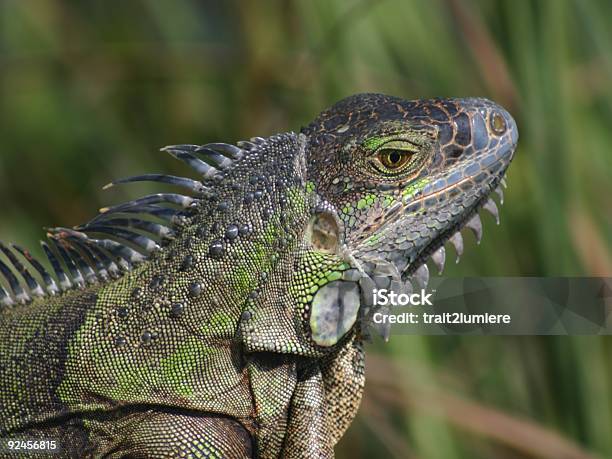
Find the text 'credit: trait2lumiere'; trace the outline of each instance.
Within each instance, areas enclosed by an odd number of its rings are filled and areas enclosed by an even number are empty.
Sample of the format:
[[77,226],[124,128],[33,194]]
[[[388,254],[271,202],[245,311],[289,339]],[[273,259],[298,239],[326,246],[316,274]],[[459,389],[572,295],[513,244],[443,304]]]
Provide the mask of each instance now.
[[[443,311],[395,312],[388,310],[381,310],[373,314],[372,318],[375,324],[438,324],[442,325],[447,324],[511,324],[511,316],[507,314],[473,313]],[[432,297],[434,291],[427,293],[423,288],[419,292],[411,293],[398,293],[384,289],[374,289],[373,294],[374,306],[387,306],[434,307]]]

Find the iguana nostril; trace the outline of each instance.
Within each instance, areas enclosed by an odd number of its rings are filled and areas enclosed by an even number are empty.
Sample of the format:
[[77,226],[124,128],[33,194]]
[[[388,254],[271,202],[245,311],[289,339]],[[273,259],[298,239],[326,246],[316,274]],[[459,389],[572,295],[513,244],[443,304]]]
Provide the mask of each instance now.
[[490,121],[490,125],[493,132],[498,135],[501,135],[505,133],[507,128],[505,120],[503,116],[499,112],[494,112],[491,116]]

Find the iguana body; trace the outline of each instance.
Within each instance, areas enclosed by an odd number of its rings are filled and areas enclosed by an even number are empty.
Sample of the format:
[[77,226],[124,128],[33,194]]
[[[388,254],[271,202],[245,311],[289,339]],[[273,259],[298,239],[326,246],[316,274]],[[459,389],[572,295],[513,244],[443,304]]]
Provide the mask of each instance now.
[[[444,243],[468,223],[477,230],[473,216],[502,178],[514,150],[518,134],[512,118],[501,108],[483,99],[408,101],[379,95],[357,95],[339,102],[298,134],[290,133],[238,143],[167,147],[168,152],[197,169],[202,180],[152,175],[127,179],[160,181],[188,188],[191,195],[161,194],[110,208],[76,231],[59,228],[51,232],[47,247],[54,276],[18,248],[1,247],[6,257],[0,268],[6,281],[0,296],[0,439],[55,439],[64,457],[333,457],[333,448],[356,414],[365,382],[362,319],[369,312],[372,288],[382,283],[408,289],[410,280],[424,281],[427,257],[440,261]],[[20,264],[33,264],[29,271]]]

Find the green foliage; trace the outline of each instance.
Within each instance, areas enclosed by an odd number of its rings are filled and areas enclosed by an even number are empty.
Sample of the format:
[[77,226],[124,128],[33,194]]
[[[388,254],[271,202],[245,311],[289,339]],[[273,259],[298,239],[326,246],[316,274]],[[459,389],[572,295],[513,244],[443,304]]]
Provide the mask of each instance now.
[[[42,226],[77,224],[93,216],[97,207],[154,189],[144,184],[102,193],[101,186],[114,178],[145,172],[186,173],[186,168],[155,150],[167,144],[231,141],[298,128],[335,100],[355,92],[383,92],[408,98],[483,95],[505,106],[516,118],[521,136],[515,161],[511,168],[500,228],[485,216],[485,240],[478,248],[469,240],[462,263],[448,266],[447,276],[602,275],[612,274],[612,154],[612,29],[608,26],[612,4],[606,1],[538,0],[440,0],[225,2],[144,0],[128,2],[48,2],[0,2],[0,236],[34,248]],[[608,338],[393,337],[390,344],[369,349],[387,355],[380,365],[394,364],[402,380],[373,375],[360,417],[338,449],[341,457],[381,456],[443,458],[561,456],[569,451],[577,458],[586,451],[608,457],[612,455],[611,347]],[[509,416],[524,429],[514,443],[507,432]],[[429,397],[416,397],[426,387],[442,390]],[[456,415],[457,406],[465,408],[464,415]]]

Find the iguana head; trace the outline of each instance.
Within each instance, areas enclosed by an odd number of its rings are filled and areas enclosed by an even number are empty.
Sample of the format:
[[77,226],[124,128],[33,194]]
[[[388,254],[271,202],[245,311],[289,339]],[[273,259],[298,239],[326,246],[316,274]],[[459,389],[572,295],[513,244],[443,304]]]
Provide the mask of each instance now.
[[359,262],[389,262],[404,279],[420,270],[421,278],[428,275],[425,260],[431,255],[439,266],[444,264],[444,243],[450,238],[459,252],[463,249],[459,230],[467,224],[480,237],[481,227],[477,212],[483,206],[497,217],[497,209],[488,194],[497,189],[512,158],[518,138],[517,126],[507,111],[493,102],[479,98],[406,101],[398,98],[376,94],[362,94],[344,99],[319,115],[317,119],[301,131],[308,137],[307,156],[308,176],[317,192],[331,207],[341,222],[339,226],[340,238]]

